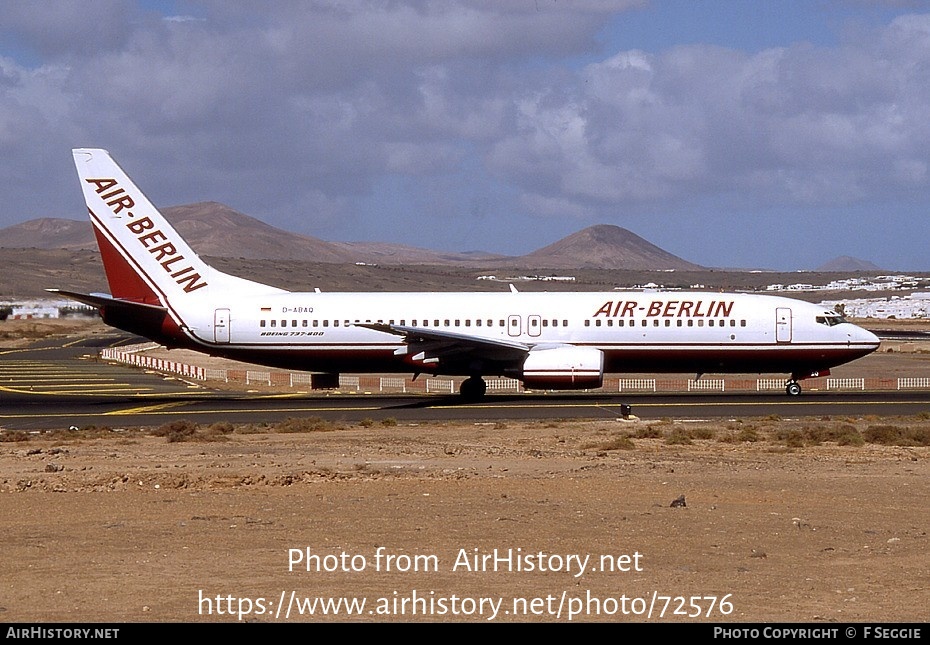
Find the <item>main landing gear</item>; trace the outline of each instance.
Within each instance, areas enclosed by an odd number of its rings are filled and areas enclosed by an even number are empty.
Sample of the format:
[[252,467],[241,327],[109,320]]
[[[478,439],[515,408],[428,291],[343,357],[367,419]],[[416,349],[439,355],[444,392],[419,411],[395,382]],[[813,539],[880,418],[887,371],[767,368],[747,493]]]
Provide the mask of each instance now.
[[461,383],[460,390],[460,395],[467,400],[477,400],[481,398],[485,395],[487,388],[486,382],[479,376],[472,376]]
[[786,395],[793,397],[801,395],[802,390],[801,386],[797,381],[792,379],[787,382],[786,387]]

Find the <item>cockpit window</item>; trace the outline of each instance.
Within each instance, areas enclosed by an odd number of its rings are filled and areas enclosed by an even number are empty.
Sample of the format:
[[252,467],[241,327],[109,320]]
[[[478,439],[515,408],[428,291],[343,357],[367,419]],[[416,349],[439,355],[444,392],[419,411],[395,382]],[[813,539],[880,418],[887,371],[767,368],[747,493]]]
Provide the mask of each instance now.
[[816,322],[831,327],[848,321],[840,314],[834,311],[827,311],[816,317]]

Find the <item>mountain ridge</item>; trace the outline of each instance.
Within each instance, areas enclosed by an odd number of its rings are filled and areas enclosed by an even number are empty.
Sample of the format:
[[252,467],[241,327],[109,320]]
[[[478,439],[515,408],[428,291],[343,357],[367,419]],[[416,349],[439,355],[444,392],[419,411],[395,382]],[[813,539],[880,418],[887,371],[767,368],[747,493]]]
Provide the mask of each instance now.
[[[478,251],[444,252],[390,243],[332,242],[283,230],[217,202],[208,201],[164,208],[160,210],[183,238],[201,255],[253,259],[295,259],[328,263],[373,263],[389,265],[424,264],[455,266],[504,266],[527,269],[556,269],[589,268],[652,270],[691,270],[704,268],[666,251],[624,228],[606,224],[591,226],[523,256],[505,256]],[[0,247],[79,250],[97,248],[89,221],[54,218],[38,218],[0,230]]]

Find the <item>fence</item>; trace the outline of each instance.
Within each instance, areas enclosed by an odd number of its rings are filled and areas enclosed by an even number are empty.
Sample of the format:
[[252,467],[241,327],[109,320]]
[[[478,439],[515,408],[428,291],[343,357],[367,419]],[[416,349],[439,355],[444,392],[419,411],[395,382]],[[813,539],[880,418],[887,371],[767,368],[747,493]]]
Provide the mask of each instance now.
[[726,383],[724,379],[711,379],[695,380],[688,380],[687,391],[725,391],[726,387]]
[[[149,370],[179,375],[196,381],[234,383],[244,383],[250,386],[276,387],[309,390],[312,385],[311,374],[304,372],[290,372],[206,368],[149,356],[143,352],[160,347],[152,342],[133,346],[101,349],[99,354],[102,359],[130,365]],[[721,392],[782,390],[787,382],[787,378],[765,378],[751,379],[739,378],[687,379],[623,378],[607,377],[599,391],[632,392]],[[452,394],[458,390],[462,378],[440,378],[414,379],[398,376],[339,375],[339,390],[361,392],[402,393],[418,392]],[[849,390],[930,389],[930,377],[860,378],[817,378],[801,381],[806,390]],[[508,378],[485,378],[488,392],[524,392],[520,381]]]
[[827,378],[827,390],[842,389],[852,389],[865,390],[865,378]]
[[656,392],[656,379],[618,379],[618,391],[621,392],[635,390]]

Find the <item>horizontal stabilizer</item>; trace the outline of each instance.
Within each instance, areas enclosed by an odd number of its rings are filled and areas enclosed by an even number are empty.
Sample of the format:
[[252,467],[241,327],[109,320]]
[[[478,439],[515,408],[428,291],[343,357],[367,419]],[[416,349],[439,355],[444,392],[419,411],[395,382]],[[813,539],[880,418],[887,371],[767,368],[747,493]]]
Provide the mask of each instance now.
[[66,297],[79,302],[98,308],[108,307],[109,308],[116,307],[130,309],[143,310],[157,312],[167,312],[165,307],[115,298],[107,294],[96,293],[94,294],[86,294],[57,289],[46,289],[48,292]]

